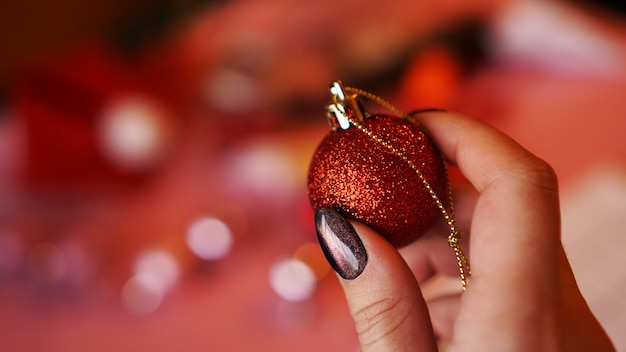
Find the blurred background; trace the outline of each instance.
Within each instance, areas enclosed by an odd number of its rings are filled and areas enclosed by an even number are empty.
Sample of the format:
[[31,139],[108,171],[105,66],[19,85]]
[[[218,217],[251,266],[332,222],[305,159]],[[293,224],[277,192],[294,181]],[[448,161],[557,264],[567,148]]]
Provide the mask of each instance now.
[[626,351],[626,261],[622,252],[626,242],[622,221],[626,212],[626,8],[616,1],[484,0],[407,1],[175,0],[78,1],[8,0],[0,12],[0,86],[0,345],[3,351],[358,351],[358,344],[342,294],[316,242],[306,190],[306,173],[313,150],[328,130],[324,114],[329,82],[338,79],[386,98],[404,110],[438,107],[474,115],[500,128],[554,166],[561,180],[564,242],[584,295],[620,350]]

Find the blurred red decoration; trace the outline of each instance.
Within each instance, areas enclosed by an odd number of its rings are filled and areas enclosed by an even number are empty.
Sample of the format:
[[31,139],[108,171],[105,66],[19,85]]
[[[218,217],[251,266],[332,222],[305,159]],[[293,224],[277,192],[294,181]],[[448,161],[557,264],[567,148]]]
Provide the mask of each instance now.
[[[120,185],[139,180],[155,168],[124,168],[107,158],[107,151],[101,140],[102,117],[112,104],[130,97],[140,97],[158,112],[150,115],[155,126],[160,126],[160,131],[175,131],[181,120],[174,120],[164,97],[163,88],[159,87],[161,96],[154,96],[151,91],[155,83],[146,80],[129,59],[102,45],[95,45],[85,47],[47,62],[19,80],[13,93],[16,115],[25,122],[27,139],[27,157],[24,173],[24,180],[27,185],[39,188],[57,187],[62,189],[111,185]],[[171,143],[169,134],[163,133],[156,137],[164,139],[158,143]],[[152,125],[144,123],[143,129]]]
[[401,99],[414,108],[452,108],[459,93],[459,86],[463,77],[462,74],[461,64],[451,51],[442,45],[434,45],[419,52],[417,56],[411,64],[408,71],[403,79],[400,89],[401,93]]

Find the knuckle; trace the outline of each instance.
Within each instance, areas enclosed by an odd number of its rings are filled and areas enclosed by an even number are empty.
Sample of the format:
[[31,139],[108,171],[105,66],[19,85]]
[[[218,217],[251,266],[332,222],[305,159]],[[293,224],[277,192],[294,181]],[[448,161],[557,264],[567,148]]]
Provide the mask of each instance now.
[[390,336],[393,336],[396,331],[401,328],[404,322],[408,319],[411,314],[411,307],[405,299],[396,297],[382,297],[354,312],[353,317],[355,321],[356,329],[361,341],[362,346],[372,346]]
[[558,193],[558,177],[553,167],[543,160],[533,155],[527,155],[519,160],[518,166],[515,173],[516,178],[524,183],[525,185],[537,188],[537,189],[554,193]]

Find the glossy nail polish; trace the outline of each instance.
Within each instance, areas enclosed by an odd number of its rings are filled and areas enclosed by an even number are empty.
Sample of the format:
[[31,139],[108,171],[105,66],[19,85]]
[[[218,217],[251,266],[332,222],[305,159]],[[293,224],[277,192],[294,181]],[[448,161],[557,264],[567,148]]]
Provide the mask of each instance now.
[[447,110],[439,108],[423,108],[425,109],[420,109],[412,111],[408,113],[409,116],[413,116],[421,113],[434,112],[446,112]]
[[363,272],[368,260],[367,253],[361,240],[350,223],[345,219],[336,211],[330,208],[322,208],[315,212],[315,221],[317,236],[323,251],[328,261],[333,268],[342,278],[350,280],[357,278]]

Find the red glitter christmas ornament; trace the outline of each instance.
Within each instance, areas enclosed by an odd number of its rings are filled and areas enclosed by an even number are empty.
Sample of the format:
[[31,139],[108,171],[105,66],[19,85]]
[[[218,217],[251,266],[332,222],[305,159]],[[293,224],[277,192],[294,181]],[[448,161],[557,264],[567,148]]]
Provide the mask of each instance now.
[[[328,118],[332,129],[317,148],[310,165],[308,177],[309,194],[312,206],[315,210],[327,207],[335,209],[348,218],[362,222],[378,232],[396,247],[405,246],[423,235],[437,218],[452,211],[449,195],[449,184],[446,166],[439,152],[417,123],[409,116],[397,116],[366,113],[358,100],[359,96],[365,96],[389,107],[388,103],[365,92],[343,87],[338,81],[330,85],[333,101],[329,106]],[[453,233],[458,236],[455,224],[451,223]]]

